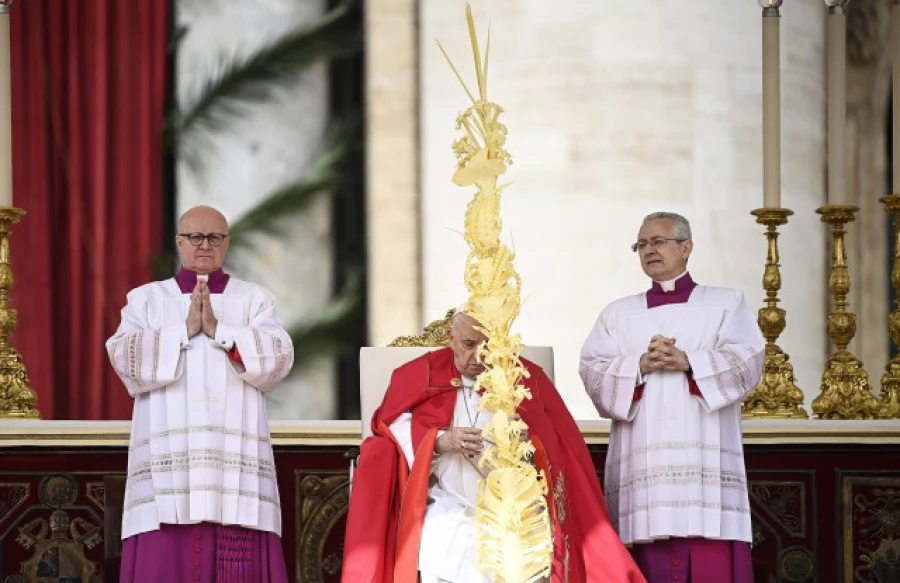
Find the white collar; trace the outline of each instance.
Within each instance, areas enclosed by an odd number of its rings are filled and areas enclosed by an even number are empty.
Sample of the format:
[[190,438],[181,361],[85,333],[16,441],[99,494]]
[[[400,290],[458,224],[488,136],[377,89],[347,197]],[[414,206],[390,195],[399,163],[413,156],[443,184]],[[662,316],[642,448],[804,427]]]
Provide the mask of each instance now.
[[675,290],[677,280],[678,280],[688,273],[686,269],[682,274],[672,279],[665,281],[657,282],[660,286],[664,292],[670,292]]

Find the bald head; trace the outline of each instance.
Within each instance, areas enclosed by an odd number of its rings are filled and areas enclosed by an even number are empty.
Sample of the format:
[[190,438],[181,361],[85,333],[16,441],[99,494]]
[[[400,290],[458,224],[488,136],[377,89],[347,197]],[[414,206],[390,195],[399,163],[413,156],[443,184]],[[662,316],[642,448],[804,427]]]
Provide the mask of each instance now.
[[197,231],[191,227],[198,222],[214,224],[218,230],[215,232],[227,233],[228,229],[228,223],[223,214],[213,207],[204,205],[200,205],[187,210],[183,213],[178,222],[178,233],[193,232]]
[[[212,207],[203,205],[191,208],[182,215],[178,223],[178,235],[176,235],[176,244],[185,269],[202,275],[212,273],[222,267],[229,244],[227,221],[222,213]],[[191,244],[190,235],[194,235],[195,242],[202,237],[198,245]],[[211,242],[210,235],[217,235]]]

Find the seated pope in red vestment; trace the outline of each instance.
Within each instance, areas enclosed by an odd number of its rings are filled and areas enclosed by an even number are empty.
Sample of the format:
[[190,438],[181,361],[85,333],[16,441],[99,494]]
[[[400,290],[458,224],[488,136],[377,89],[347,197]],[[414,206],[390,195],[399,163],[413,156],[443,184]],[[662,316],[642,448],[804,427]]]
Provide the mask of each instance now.
[[[475,378],[484,370],[476,355],[478,346],[486,339],[470,316],[457,312],[450,333],[450,346],[418,357],[395,370],[382,403],[371,419],[373,435],[363,442],[350,502],[343,566],[343,582],[442,582],[475,583],[488,580],[478,571],[475,520],[478,481],[488,472],[476,464],[483,447],[481,431],[489,422],[489,415],[477,409],[480,396],[473,388]],[[575,421],[551,381],[539,366],[522,358],[531,376],[523,381],[533,396],[521,404],[516,414],[527,423],[535,450],[534,463],[548,475],[548,506],[553,524],[553,560],[550,582],[646,582],[612,527],[593,463]]]

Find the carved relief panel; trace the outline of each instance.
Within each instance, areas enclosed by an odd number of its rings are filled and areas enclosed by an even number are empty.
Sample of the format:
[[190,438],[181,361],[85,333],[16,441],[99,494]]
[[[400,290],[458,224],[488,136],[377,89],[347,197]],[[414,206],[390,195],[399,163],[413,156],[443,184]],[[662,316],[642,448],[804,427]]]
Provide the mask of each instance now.
[[36,474],[25,473],[12,475],[8,474],[0,476],[0,547],[4,550],[0,572],[5,574],[4,583],[60,582],[73,583],[100,583],[99,564],[103,557],[102,535],[104,496],[103,481],[94,481],[95,476],[78,476],[66,473]]
[[340,581],[343,552],[343,542],[349,501],[350,485],[348,473],[344,471],[320,471],[312,472],[295,470],[297,548],[297,566],[298,580],[302,583],[336,583]]

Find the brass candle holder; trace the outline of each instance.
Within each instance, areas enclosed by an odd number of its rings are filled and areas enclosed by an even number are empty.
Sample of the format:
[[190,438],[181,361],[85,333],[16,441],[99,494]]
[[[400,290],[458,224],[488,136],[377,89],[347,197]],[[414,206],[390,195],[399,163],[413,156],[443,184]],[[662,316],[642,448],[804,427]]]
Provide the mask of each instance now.
[[804,394],[796,385],[793,367],[789,362],[789,357],[775,342],[786,327],[786,311],[776,306],[779,301],[777,294],[781,287],[781,277],[777,242],[778,236],[777,227],[787,223],[788,217],[793,214],[792,210],[781,208],[759,208],[750,213],[756,217],[756,222],[767,227],[765,235],[767,239],[767,256],[763,279],[763,287],[766,291],[766,307],[761,308],[758,313],[758,323],[766,340],[764,368],[759,384],[745,400],[742,406],[742,415],[746,418],[808,418],[807,412],[803,408]]
[[833,238],[832,255],[832,269],[829,279],[829,289],[835,300],[834,310],[827,317],[827,333],[838,349],[828,358],[822,378],[821,393],[813,402],[813,411],[820,419],[873,419],[878,417],[880,406],[870,389],[867,375],[860,360],[848,351],[847,347],[856,333],[856,315],[846,310],[850,284],[844,244],[845,224],[854,221],[858,207],[851,205],[828,205],[817,209],[822,221],[831,225]]
[[[900,353],[888,362],[885,372],[881,380],[881,418],[900,418]],[[894,258],[891,273],[891,283],[896,293],[900,296],[900,194],[891,194],[880,199],[887,213],[894,215],[895,234],[894,251]],[[895,344],[900,345],[900,299],[895,301],[897,308],[890,313],[888,324],[890,334]]]
[[8,341],[19,325],[17,310],[9,306],[9,294],[14,282],[13,273],[10,263],[9,226],[19,221],[20,217],[25,211],[19,208],[9,207],[0,207],[0,419],[16,419],[33,420],[42,418],[40,412],[36,409],[37,395],[29,385],[28,375],[20,354]]

